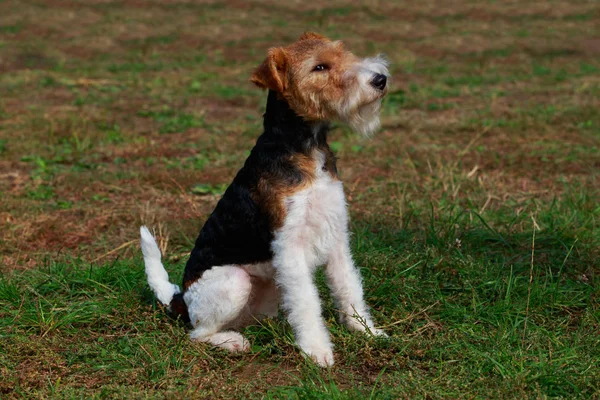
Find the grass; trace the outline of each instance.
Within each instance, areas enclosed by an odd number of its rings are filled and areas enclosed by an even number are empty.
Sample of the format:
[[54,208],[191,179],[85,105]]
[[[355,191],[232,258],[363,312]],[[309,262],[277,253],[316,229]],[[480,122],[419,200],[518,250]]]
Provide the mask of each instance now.
[[[336,323],[331,302],[326,295],[326,315],[337,349],[338,364],[332,371],[319,371],[296,354],[289,328],[280,317],[246,329],[246,334],[253,339],[252,355],[236,356],[188,342],[185,325],[169,319],[157,306],[145,282],[140,257],[103,263],[90,263],[64,256],[59,260],[46,260],[43,266],[0,281],[3,368],[6,373],[1,389],[19,397],[52,393],[64,397],[92,394],[97,397],[117,395],[126,389],[150,398],[167,393],[185,396],[222,396],[218,381],[227,385],[227,396],[247,397],[257,392],[270,397],[331,398],[388,398],[429,396],[458,397],[465,393],[481,397],[562,396],[591,396],[599,390],[598,347],[598,278],[587,270],[594,257],[581,251],[581,245],[568,232],[553,230],[553,225],[566,226],[558,211],[574,213],[567,217],[575,223],[581,210],[570,208],[562,210],[540,210],[535,221],[525,216],[514,222],[540,226],[534,238],[513,228],[492,229],[479,214],[470,222],[468,213],[450,216],[450,220],[430,220],[420,229],[392,229],[388,226],[373,234],[372,224],[356,225],[355,250],[366,280],[367,297],[379,322],[392,334],[391,338],[373,340],[351,333]],[[168,263],[174,279],[178,280],[184,261]]]
[[[0,398],[169,398],[173,397],[242,398],[598,398],[600,394],[600,284],[599,265],[600,67],[597,40],[589,35],[600,21],[598,6],[589,2],[523,2],[517,9],[504,2],[453,2],[452,8],[405,1],[358,6],[342,1],[328,6],[269,3],[204,5],[186,1],[142,7],[127,1],[96,4],[61,4],[61,12],[39,4],[0,2],[0,223]],[[376,320],[391,336],[377,341],[349,332],[338,323],[321,274],[316,275],[335,346],[336,367],[320,371],[298,354],[283,315],[246,328],[244,333],[252,342],[251,354],[233,355],[188,341],[186,325],[170,319],[156,303],[145,283],[136,230],[141,223],[157,227],[172,280],[179,281],[189,250],[200,227],[260,133],[265,95],[246,81],[269,47],[292,41],[307,28],[344,40],[359,55],[386,53],[392,64],[393,86],[383,105],[381,132],[368,141],[337,125],[330,136],[351,208],[354,252]]]

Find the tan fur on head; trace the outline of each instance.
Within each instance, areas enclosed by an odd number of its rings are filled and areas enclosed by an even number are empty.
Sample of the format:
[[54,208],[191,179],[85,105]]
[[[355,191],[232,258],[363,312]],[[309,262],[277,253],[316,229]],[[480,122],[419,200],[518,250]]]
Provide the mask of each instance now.
[[270,89],[280,93],[285,90],[286,72],[286,56],[283,48],[271,48],[268,52],[268,56],[258,68],[253,73],[250,80],[258,86],[265,89]]
[[379,124],[378,112],[381,99],[388,89],[379,90],[370,85],[370,80],[377,74],[387,75],[387,64],[382,58],[360,59],[345,49],[341,41],[333,41],[321,35],[306,31],[297,41],[285,47],[271,48],[266,58],[251,76],[251,81],[261,88],[273,90],[279,94],[299,116],[311,121],[321,121],[338,120],[348,123],[357,131],[368,134],[375,130]]
[[[270,48],[267,57],[260,66],[256,68],[252,75],[250,80],[259,87],[265,89],[270,89],[280,93],[284,92],[286,88],[286,72],[287,62],[285,48],[278,48]],[[326,37],[313,32],[304,32],[299,38],[297,42],[311,40],[324,41],[331,42]]]
[[299,37],[298,41],[313,39],[321,40],[325,40],[329,41],[331,40],[326,37],[321,35],[313,32],[305,32]]

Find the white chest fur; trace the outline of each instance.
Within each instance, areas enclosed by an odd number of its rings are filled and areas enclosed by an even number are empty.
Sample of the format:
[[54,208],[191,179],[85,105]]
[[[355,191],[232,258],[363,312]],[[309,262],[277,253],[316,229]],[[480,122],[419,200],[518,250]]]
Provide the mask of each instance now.
[[303,259],[308,266],[312,268],[326,263],[333,246],[346,234],[348,221],[345,198],[342,183],[323,170],[324,157],[318,152],[316,171],[316,178],[309,187],[293,194],[285,199],[286,215],[283,226],[275,234],[273,249],[275,254],[282,253],[277,250],[282,250],[290,257],[298,257]]

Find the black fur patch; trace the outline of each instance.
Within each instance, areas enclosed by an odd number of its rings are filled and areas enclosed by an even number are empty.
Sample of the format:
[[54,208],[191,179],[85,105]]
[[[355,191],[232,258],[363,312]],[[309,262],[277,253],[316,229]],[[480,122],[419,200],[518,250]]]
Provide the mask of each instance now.
[[172,299],[169,305],[170,311],[175,318],[180,317],[183,322],[190,322],[187,306],[184,301],[182,293],[177,293]]

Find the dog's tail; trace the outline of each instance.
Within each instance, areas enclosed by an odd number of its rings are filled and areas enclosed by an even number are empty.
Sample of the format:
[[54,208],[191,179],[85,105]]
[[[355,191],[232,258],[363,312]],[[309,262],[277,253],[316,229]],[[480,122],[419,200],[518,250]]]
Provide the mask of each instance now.
[[178,286],[169,282],[168,274],[161,261],[161,252],[153,236],[150,232],[147,227],[143,226],[140,228],[141,240],[141,247],[145,264],[145,270],[147,277],[148,283],[158,300],[167,307],[177,316],[181,316],[183,320],[189,320],[187,307],[183,299],[183,294]]

